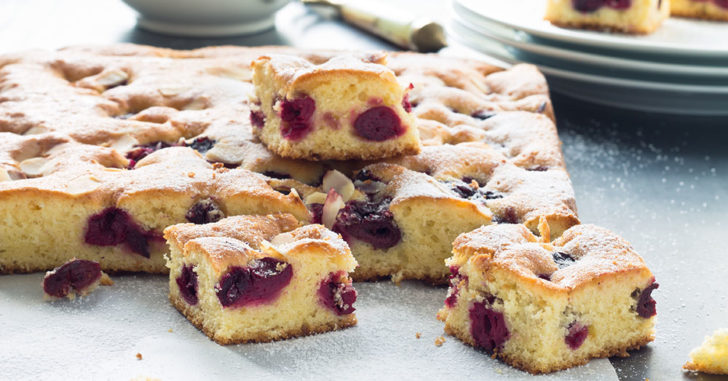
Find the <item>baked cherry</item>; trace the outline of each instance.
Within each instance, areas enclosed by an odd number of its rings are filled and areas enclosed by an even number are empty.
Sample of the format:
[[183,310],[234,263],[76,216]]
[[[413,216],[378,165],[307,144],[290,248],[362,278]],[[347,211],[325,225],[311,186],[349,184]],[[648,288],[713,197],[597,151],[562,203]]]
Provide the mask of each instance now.
[[559,269],[562,269],[570,266],[574,264],[576,260],[569,254],[562,252],[553,252],[552,255],[554,261]]
[[320,302],[340,316],[353,313],[355,309],[353,305],[357,297],[357,293],[350,282],[346,281],[346,274],[343,272],[330,273],[328,277],[321,282],[318,292]]
[[201,154],[205,153],[214,147],[216,141],[207,137],[198,137],[191,142],[186,144],[186,146],[191,148],[195,150]]
[[496,115],[494,112],[482,110],[471,114],[471,117],[481,120],[486,120]]
[[575,350],[579,348],[587,338],[589,331],[588,327],[576,321],[571,323],[568,327],[568,331],[565,340],[570,349]]
[[411,113],[412,111],[412,105],[410,101],[409,100],[409,93],[407,93],[403,96],[402,103],[403,108],[407,113]]
[[271,257],[266,257],[253,260],[245,267],[235,266],[230,268],[226,274],[222,276],[215,288],[216,294],[221,304],[225,307],[239,307],[247,305],[255,305],[270,302],[279,296],[283,288],[289,284],[293,275],[293,270],[290,264]]
[[128,151],[126,154],[126,158],[130,160],[129,165],[126,167],[129,169],[133,169],[138,162],[150,154],[159,150],[173,146],[174,145],[161,141],[140,145],[135,145],[132,150]]
[[51,296],[60,298],[65,297],[72,291],[82,291],[101,278],[102,275],[99,263],[88,260],[75,259],[60,266],[44,277],[43,282],[43,289],[45,293]]
[[197,224],[203,224],[216,222],[224,218],[225,215],[215,201],[210,198],[206,198],[199,201],[192,206],[188,211],[185,216],[188,221]]
[[445,300],[445,305],[450,308],[454,307],[457,303],[458,298],[460,289],[459,291],[460,284],[464,279],[467,283],[468,277],[459,273],[459,266],[450,266],[449,268],[450,274],[449,279],[450,287],[448,291],[448,294]]
[[250,112],[250,121],[252,126],[262,129],[264,127],[265,121],[265,116],[263,112],[258,110],[255,110]]
[[[494,221],[497,223],[503,223],[514,224],[518,223],[518,217],[516,213],[515,208],[508,206],[502,211],[500,215],[494,217]],[[499,196],[495,198],[500,198]]]
[[392,212],[388,208],[392,198],[382,198],[384,199],[372,201],[371,200],[363,201],[354,200],[347,202],[346,206],[340,210],[333,226],[333,230],[341,234],[346,239],[354,238],[368,243],[377,249],[387,249],[396,245],[401,239],[401,233],[398,227],[394,221]]
[[405,127],[402,126],[399,116],[390,108],[386,106],[378,106],[369,109],[358,116],[355,120],[353,125],[357,135],[367,140],[381,142],[402,135],[405,131]]
[[143,230],[131,217],[126,211],[115,207],[111,207],[89,217],[84,238],[86,243],[101,246],[112,246],[124,243],[133,252],[147,258],[150,258],[149,245],[149,241],[158,237],[152,232]]
[[179,288],[181,295],[188,304],[193,306],[198,303],[198,278],[197,274],[194,270],[194,266],[190,265],[186,265],[182,268],[180,276],[176,277],[176,282]]
[[651,293],[660,286],[658,285],[660,284],[653,282],[643,290],[638,289],[633,292],[632,296],[637,299],[636,311],[638,315],[644,318],[649,318],[656,315],[656,301],[652,298]]
[[313,203],[308,205],[308,207],[312,214],[312,220],[311,222],[315,224],[322,224],[323,208],[324,204],[320,203]]
[[312,117],[316,108],[314,100],[308,96],[291,100],[286,99],[281,102],[281,121],[282,119],[281,133],[284,138],[291,140],[299,140],[306,136],[312,129]]
[[572,0],[572,5],[575,10],[586,13],[594,12],[603,6],[605,0]]
[[469,311],[469,315],[471,322],[471,334],[475,342],[476,346],[484,349],[489,352],[499,349],[510,338],[510,334],[503,313],[493,310],[491,304],[487,299],[482,302],[474,302]]

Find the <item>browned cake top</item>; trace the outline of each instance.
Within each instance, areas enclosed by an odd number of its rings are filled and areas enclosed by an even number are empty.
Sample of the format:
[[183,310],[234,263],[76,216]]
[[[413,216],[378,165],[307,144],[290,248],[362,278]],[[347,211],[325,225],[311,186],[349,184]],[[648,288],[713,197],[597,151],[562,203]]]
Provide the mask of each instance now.
[[[252,91],[250,63],[261,55],[292,54],[315,66],[343,53],[323,51],[306,51],[280,47],[222,47],[180,51],[125,44],[98,47],[76,47],[53,52],[35,51],[0,56],[0,193],[48,191],[72,196],[87,195],[113,203],[128,192],[164,190],[191,194],[255,190],[251,195],[279,202],[282,207],[306,213],[297,195],[280,190],[294,188],[303,196],[319,185],[326,169],[335,168],[349,175],[371,163],[351,162],[312,162],[284,159],[273,155],[252,135],[249,114]],[[403,85],[414,85],[409,95],[425,149],[420,155],[391,161],[440,183],[456,179],[477,180],[478,187],[503,193],[489,205],[500,220],[531,223],[544,213],[560,216],[565,226],[578,222],[570,183],[566,173],[545,80],[534,66],[521,65],[505,70],[475,61],[412,53],[389,53],[386,65]],[[403,181],[402,195],[418,196],[417,181]],[[376,53],[368,58],[373,62],[383,62]]]
[[282,213],[262,216],[235,216],[226,218],[214,223],[204,224],[180,224],[171,226],[165,229],[164,236],[172,246],[177,248],[183,256],[187,256],[192,252],[197,252],[206,257],[215,272],[220,273],[231,266],[245,266],[249,260],[265,256],[270,256],[282,259],[282,256],[310,255],[311,250],[331,257],[332,263],[354,267],[356,263],[346,242],[337,234],[319,225],[308,225],[301,227],[294,215]]
[[330,74],[345,73],[362,76],[384,77],[392,81],[396,81],[394,74],[386,65],[386,53],[382,52],[360,54],[346,53],[336,55],[323,62],[315,59],[307,59],[299,56],[274,54],[260,57],[252,62],[253,69],[257,66],[269,65],[271,73],[279,88],[287,89],[295,88],[297,83],[317,77],[325,81]]
[[512,224],[502,224],[483,227],[471,232],[460,235],[453,244],[454,257],[450,265],[460,265],[469,262],[482,270],[492,266],[504,268],[522,277],[538,281],[545,287],[568,290],[597,281],[604,275],[625,273],[635,271],[649,276],[650,272],[641,258],[627,241],[607,229],[588,224],[574,226],[565,231],[561,237],[550,243],[543,243],[522,225]]
[[235,216],[226,218],[215,223],[205,224],[181,224],[170,226],[164,230],[164,236],[172,246],[176,246],[185,257],[192,248],[201,249],[208,257],[213,268],[220,271],[231,265],[244,265],[255,252],[260,252],[262,241],[270,241],[279,234],[290,231],[298,227],[299,223],[294,216],[287,214],[277,214],[264,216]]

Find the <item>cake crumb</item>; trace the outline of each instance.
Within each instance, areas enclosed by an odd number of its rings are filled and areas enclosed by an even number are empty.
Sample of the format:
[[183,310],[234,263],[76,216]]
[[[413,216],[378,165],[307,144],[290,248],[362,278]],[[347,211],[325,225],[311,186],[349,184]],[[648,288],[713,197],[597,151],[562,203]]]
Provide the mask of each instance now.
[[447,340],[442,336],[440,336],[435,339],[435,345],[439,347],[443,345],[443,343]]
[[416,335],[415,335],[417,339],[420,339],[421,338],[421,334],[420,332],[416,332]]
[[188,172],[187,176],[191,178],[193,178],[197,175],[193,172]]
[[143,357],[141,353],[137,353],[136,356],[137,360],[142,360],[143,358]]
[[173,333],[173,329],[171,328],[169,329],[168,330],[169,333]]
[[100,284],[104,286],[110,286],[114,285],[114,282],[106,273],[102,272],[102,275],[100,280]]

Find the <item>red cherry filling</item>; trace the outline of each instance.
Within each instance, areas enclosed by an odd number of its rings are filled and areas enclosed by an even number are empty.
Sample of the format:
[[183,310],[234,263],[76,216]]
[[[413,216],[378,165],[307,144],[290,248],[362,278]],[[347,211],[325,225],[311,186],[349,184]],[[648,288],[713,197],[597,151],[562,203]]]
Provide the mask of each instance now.
[[489,352],[491,352],[501,347],[510,337],[510,333],[507,327],[503,314],[492,309],[489,302],[487,300],[473,303],[469,311],[469,315],[471,322],[471,334],[475,342],[476,346],[484,349]]
[[568,332],[564,340],[571,350],[577,350],[583,343],[587,337],[589,332],[588,327],[580,323],[575,321],[570,324],[568,328]]
[[388,209],[391,198],[384,198],[377,201],[359,201],[355,200],[347,202],[346,206],[339,211],[334,225],[332,230],[341,234],[346,239],[354,238],[368,243],[377,249],[387,249],[396,245],[401,239],[401,233],[393,218],[393,214]]
[[713,0],[713,3],[718,6],[723,8],[728,9],[728,0]]
[[270,302],[278,297],[283,288],[289,284],[293,274],[292,266],[285,262],[269,257],[252,260],[247,267],[232,266],[227,273],[222,276],[215,288],[216,294],[222,306],[235,308],[250,305],[255,305]]
[[158,239],[159,236],[153,232],[143,230],[131,217],[126,211],[115,207],[111,207],[89,217],[84,238],[86,243],[99,246],[113,246],[124,243],[129,250],[146,258],[150,258],[149,245],[149,241],[153,239]]
[[558,268],[561,269],[568,267],[572,265],[576,262],[576,259],[575,259],[569,254],[561,252],[553,252],[552,257]]
[[67,296],[73,290],[77,291],[82,291],[102,277],[99,263],[87,260],[81,260],[77,259],[68,262],[57,268],[43,279],[43,289],[45,293],[51,296],[61,298]]
[[573,0],[572,5],[575,10],[586,13],[593,12],[604,6],[604,0]]
[[188,304],[193,306],[198,303],[198,283],[197,274],[194,270],[194,266],[190,265],[185,265],[182,269],[180,276],[176,278],[176,282],[179,288],[181,295]]
[[411,113],[412,111],[412,105],[410,101],[409,100],[409,93],[407,93],[403,96],[402,103],[403,108],[407,113]]
[[195,150],[201,154],[205,153],[214,147],[216,141],[207,137],[198,137],[191,142],[186,144],[186,146]]
[[323,210],[323,208],[324,204],[318,203],[313,203],[308,205],[308,207],[312,214],[312,220],[311,222],[315,224],[322,224]]
[[494,217],[494,222],[499,223],[503,223],[514,224],[519,223],[515,208],[510,206],[503,209],[500,214]]
[[355,309],[353,305],[357,297],[357,292],[347,280],[346,273],[342,271],[335,273],[330,273],[328,277],[321,282],[318,292],[320,302],[340,316],[353,313]]
[[174,145],[161,141],[142,145],[135,145],[134,148],[126,153],[126,158],[130,160],[127,168],[132,169],[135,167],[136,163],[155,151],[173,146]]
[[643,290],[636,289],[632,294],[632,297],[637,299],[636,311],[638,315],[644,318],[649,318],[657,314],[656,309],[656,301],[652,298],[651,293],[660,286],[653,281],[653,282]]
[[406,129],[402,125],[399,116],[390,108],[386,106],[378,106],[369,109],[358,116],[355,120],[353,125],[357,135],[367,140],[380,142],[402,135]]
[[261,111],[257,110],[255,111],[251,111],[250,114],[250,121],[252,126],[262,129],[264,127],[265,121],[265,116],[263,112]]
[[204,224],[218,221],[225,217],[225,215],[216,203],[210,197],[196,202],[188,211],[185,216],[188,221],[197,224]]
[[281,133],[284,138],[291,140],[299,140],[306,136],[312,129],[312,123],[311,119],[316,108],[314,100],[308,96],[291,100],[283,100],[281,104],[281,121],[282,119]]
[[[618,10],[624,10],[630,8],[632,4],[632,0],[572,0],[572,5],[575,10],[585,13],[589,13],[597,11],[600,7],[606,6]],[[545,105],[543,107],[545,110]],[[543,110],[538,111],[542,112]]]
[[451,266],[449,269],[451,273],[449,277],[450,283],[450,287],[448,291],[448,294],[445,300],[445,305],[450,308],[454,307],[457,303],[458,298],[459,294],[459,288],[461,281],[465,280],[467,283],[468,277],[459,273],[459,266]]

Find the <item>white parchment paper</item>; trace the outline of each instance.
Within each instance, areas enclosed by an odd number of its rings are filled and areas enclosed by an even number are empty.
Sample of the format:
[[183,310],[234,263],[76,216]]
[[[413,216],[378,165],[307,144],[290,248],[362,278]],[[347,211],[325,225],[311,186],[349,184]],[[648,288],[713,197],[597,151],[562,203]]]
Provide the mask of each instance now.
[[[336,332],[272,343],[218,346],[185,320],[167,301],[167,277],[146,275],[115,276],[115,286],[100,288],[87,297],[70,301],[43,302],[40,285],[42,274],[0,276],[0,374],[11,379],[127,380],[138,377],[172,380],[223,379],[354,379],[534,379],[534,377],[494,360],[448,336],[441,347],[434,346],[435,339],[443,334],[443,324],[434,318],[447,290],[415,282],[405,282],[398,286],[388,282],[355,284],[360,294],[356,306],[359,323],[356,327]],[[592,360],[588,365],[536,378],[552,380],[617,380],[617,375],[609,360]]]

